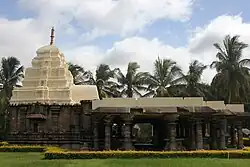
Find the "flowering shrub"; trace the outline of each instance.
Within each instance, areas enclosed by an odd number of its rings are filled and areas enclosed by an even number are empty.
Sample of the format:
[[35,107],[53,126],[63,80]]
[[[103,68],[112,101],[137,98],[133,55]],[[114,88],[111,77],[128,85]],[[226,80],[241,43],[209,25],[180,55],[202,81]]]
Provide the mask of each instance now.
[[0,152],[43,152],[48,151],[53,152],[58,151],[56,152],[61,151],[66,151],[58,147],[47,146],[33,145],[2,145],[4,146],[0,146]]
[[207,151],[203,150],[205,151],[172,151],[168,152],[150,151],[99,151],[93,152],[95,151],[85,152],[65,152],[61,151],[57,152],[51,152],[49,151],[45,152],[45,159],[98,159],[117,158],[127,158],[131,159],[140,158],[177,158],[182,157],[189,158],[187,157],[198,158],[250,158],[250,151],[239,150],[231,151],[215,151],[211,150],[211,151],[207,150]]
[[24,146],[20,145],[2,145],[4,146],[0,146],[0,152],[42,152],[46,151],[46,147],[45,146],[33,145],[22,145]]
[[247,151],[249,151],[250,153],[250,147],[246,147],[242,150]]
[[4,146],[9,145],[9,143],[4,141],[2,142],[0,142],[0,146]]
[[47,149],[44,151],[51,152],[66,152],[66,149],[65,149],[58,147],[50,146],[45,148]]

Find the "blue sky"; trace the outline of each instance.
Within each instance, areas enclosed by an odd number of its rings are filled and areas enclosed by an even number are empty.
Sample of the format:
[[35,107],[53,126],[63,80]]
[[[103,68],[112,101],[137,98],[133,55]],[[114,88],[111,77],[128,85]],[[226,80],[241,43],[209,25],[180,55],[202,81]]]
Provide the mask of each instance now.
[[[246,30],[250,20],[249,10],[250,0],[218,0],[154,0],[154,4],[149,0],[142,1],[140,0],[120,0],[115,2],[110,0],[101,0],[97,1],[83,0],[74,0],[70,1],[62,0],[1,0],[0,5],[0,33],[5,34],[6,38],[0,39],[0,43],[3,43],[1,54],[8,56],[15,53],[10,47],[16,46],[22,48],[20,58],[23,63],[27,65],[27,60],[35,56],[35,51],[38,47],[46,44],[46,40],[49,41],[49,28],[56,25],[56,44],[65,54],[68,59],[82,64],[88,68],[94,69],[95,65],[104,61],[113,65],[122,65],[125,67],[127,62],[132,61],[139,61],[143,69],[148,69],[152,70],[152,67],[148,68],[149,64],[159,55],[173,59],[186,69],[188,65],[187,61],[194,59],[198,59],[208,64],[215,56],[206,56],[216,53],[212,48],[212,43],[222,39],[224,32],[242,35],[246,40],[248,37]],[[7,39],[11,34],[15,35],[15,43]],[[203,52],[196,55],[194,50],[199,50],[201,45]],[[118,60],[124,60],[124,64],[118,63]],[[85,57],[92,63],[86,63]],[[27,39],[23,39],[25,35],[28,35]],[[225,30],[224,25],[228,25]],[[163,11],[166,7],[167,11]]]
[[[209,21],[215,18],[220,15],[227,14],[232,15],[236,15],[241,14],[245,21],[249,21],[250,17],[248,12],[250,4],[250,0],[241,0],[237,1],[233,0],[219,0],[221,1],[213,0],[197,0],[193,2],[195,3],[192,16],[189,21],[185,22],[178,22],[170,20],[171,21],[162,19],[157,21],[146,29],[145,32],[139,33],[139,35],[150,39],[157,37],[161,40],[175,46],[179,46],[186,45],[188,36],[189,35],[189,31],[198,26],[202,26],[209,23]],[[30,17],[36,17],[37,15],[30,11],[24,9],[24,7],[16,0],[10,0],[6,1],[0,1],[0,15],[11,20],[15,20]],[[116,41],[122,38],[112,35],[107,37],[101,37],[90,42],[89,43],[98,45],[102,47],[108,48],[112,46],[113,41]]]

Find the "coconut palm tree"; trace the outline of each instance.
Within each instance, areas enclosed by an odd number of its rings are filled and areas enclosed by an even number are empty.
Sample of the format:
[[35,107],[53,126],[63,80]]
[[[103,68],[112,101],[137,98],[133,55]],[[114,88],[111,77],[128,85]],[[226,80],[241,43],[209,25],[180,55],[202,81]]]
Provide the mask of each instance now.
[[117,85],[114,80],[112,80],[114,77],[115,71],[118,69],[111,70],[111,68],[106,64],[100,64],[98,67],[97,66],[95,78],[94,79],[93,75],[90,77],[89,84],[96,85],[98,90],[100,100],[101,99],[108,97],[116,97],[118,96]]
[[154,71],[153,75],[149,75],[146,81],[147,81],[148,87],[148,92],[143,96],[151,96],[153,95],[155,97],[165,97],[174,96],[180,93],[179,91],[178,93],[179,87],[175,87],[174,85],[179,83],[179,79],[183,76],[181,68],[176,64],[176,62],[169,59],[160,59],[158,56],[158,58],[154,63]]
[[7,58],[3,57],[1,62],[0,73],[0,82],[2,85],[1,94],[2,96],[0,97],[6,97],[9,101],[12,96],[12,91],[15,86],[19,86],[24,76],[24,66],[21,66],[20,62],[17,58],[13,57],[9,57]]
[[68,64],[68,69],[71,73],[73,77],[74,84],[77,85],[83,85],[88,83],[91,75],[93,74],[89,71],[85,71],[84,68],[77,64],[74,64],[70,62]]
[[4,122],[1,122],[3,127],[4,132],[8,131],[7,130],[7,122],[8,117],[7,108],[9,104],[9,102],[12,96],[12,92],[14,88],[20,84],[24,76],[24,68],[25,67],[21,66],[20,62],[17,58],[13,57],[9,57],[7,58],[3,57],[1,61],[0,72],[0,81],[1,85],[0,94],[0,116]]
[[[250,59],[242,59],[242,52],[246,47],[247,49],[248,45],[240,41],[239,40],[239,36],[235,36],[231,37],[230,35],[227,35],[223,41],[223,45],[221,46],[220,44],[216,43],[214,45],[218,52],[216,55],[217,60],[212,62],[210,66],[211,68],[215,68],[217,72],[217,74],[214,79],[212,83],[213,87],[220,86],[220,90],[219,88],[220,93],[224,93],[225,100],[229,103],[233,102],[237,102],[237,101],[240,97],[239,92],[240,94],[240,89],[244,91],[241,92],[244,93],[246,89],[245,88],[249,87],[249,70],[248,66],[250,63]],[[245,94],[241,94],[242,97]]]
[[181,79],[185,86],[185,88],[184,92],[185,96],[199,97],[203,97],[206,99],[210,99],[213,97],[211,93],[209,85],[205,84],[206,83],[201,83],[201,77],[204,71],[207,67],[207,66],[201,63],[197,60],[195,60],[191,62],[189,66],[189,70],[186,75],[183,75],[180,80],[181,82]]
[[142,91],[146,91],[147,89],[146,85],[145,87],[145,83],[146,77],[150,74],[147,72],[138,72],[138,70],[140,67],[140,65],[136,62],[130,62],[128,65],[126,74],[123,74],[121,70],[117,68],[117,72],[115,74],[117,81],[118,82],[116,86],[117,87],[116,89],[120,91],[120,97],[132,97],[137,96],[142,97]]

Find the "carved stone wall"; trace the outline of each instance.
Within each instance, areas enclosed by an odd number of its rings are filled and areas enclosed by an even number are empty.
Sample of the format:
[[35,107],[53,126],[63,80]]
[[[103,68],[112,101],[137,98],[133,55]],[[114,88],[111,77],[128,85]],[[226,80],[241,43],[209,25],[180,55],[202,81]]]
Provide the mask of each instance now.
[[[76,141],[80,144],[80,140],[85,140],[84,136],[80,137],[80,133],[82,133],[82,127],[90,123],[90,118],[83,109],[88,110],[80,105],[46,105],[36,103],[38,104],[20,105],[14,105],[9,107],[10,117],[10,130],[9,139],[11,143],[32,143],[35,139],[38,142],[55,144],[54,143],[66,142],[68,143]],[[84,128],[85,133],[91,130],[91,126],[89,125]],[[53,139],[58,139],[58,141],[54,141]],[[84,121],[87,120],[85,125]]]
[[[149,121],[147,120],[140,120],[140,115],[136,115],[127,113],[118,114],[110,113],[92,112],[91,105],[91,101],[86,101],[80,105],[46,105],[42,104],[18,105],[9,106],[10,120],[10,132],[8,140],[10,143],[21,144],[53,144],[64,145],[76,144],[85,148],[98,150],[121,149],[129,150],[136,149],[135,140],[131,134],[131,126],[137,121]],[[157,139],[158,145],[163,150],[180,150],[179,144],[184,145],[184,141],[187,141],[185,145],[186,149],[208,149],[205,146],[207,139],[205,131],[208,131],[203,128],[205,123],[209,123],[211,126],[209,133],[210,143],[211,149],[222,149],[227,148],[228,143],[225,141],[226,129],[228,121],[224,120],[217,116],[211,120],[204,116],[192,117],[192,115],[183,117],[179,114],[169,113],[171,114],[165,114],[158,118],[159,127],[154,134]],[[232,145],[238,144],[238,148],[243,148],[242,135],[242,126],[241,121],[236,121],[238,117],[232,118],[230,123],[235,125],[231,129],[237,128],[238,141],[233,141]],[[118,117],[123,127],[123,133],[120,137],[114,138],[112,134],[112,126],[115,122]],[[180,128],[179,132],[186,133],[181,135],[177,133],[181,118],[188,126]],[[118,146],[112,142],[115,140],[123,143],[119,146]],[[235,138],[235,130],[231,137],[231,138]],[[162,142],[160,146],[158,142]],[[165,123],[167,126],[164,128]],[[147,119],[151,119],[149,116]]]

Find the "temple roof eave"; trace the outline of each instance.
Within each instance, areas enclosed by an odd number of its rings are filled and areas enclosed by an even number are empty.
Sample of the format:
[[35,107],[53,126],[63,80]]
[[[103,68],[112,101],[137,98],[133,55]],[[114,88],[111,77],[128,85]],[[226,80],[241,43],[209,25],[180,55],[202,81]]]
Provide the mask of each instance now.
[[115,113],[129,113],[137,110],[138,112],[140,111],[143,113],[158,113],[162,114],[179,113],[212,113],[210,114],[216,113],[216,110],[206,106],[198,107],[182,107],[174,106],[176,107],[171,106],[169,107],[145,107],[141,108],[129,107],[99,107],[96,109],[92,111],[95,112],[103,112],[110,113],[108,112]]

